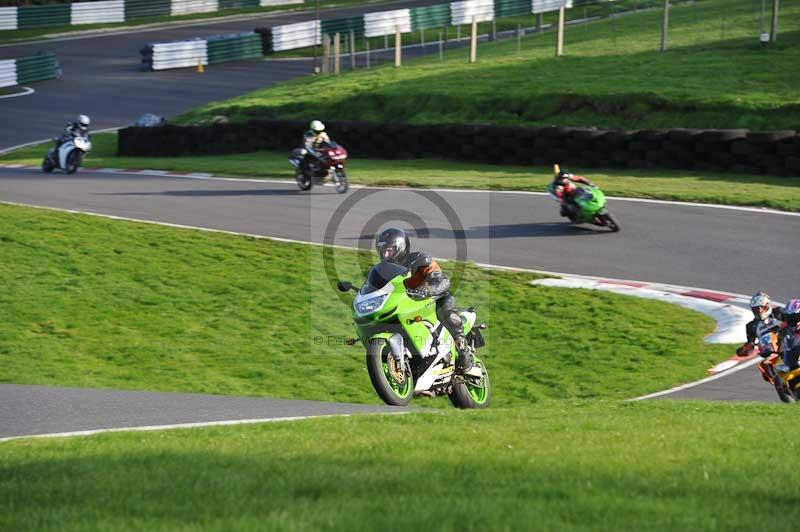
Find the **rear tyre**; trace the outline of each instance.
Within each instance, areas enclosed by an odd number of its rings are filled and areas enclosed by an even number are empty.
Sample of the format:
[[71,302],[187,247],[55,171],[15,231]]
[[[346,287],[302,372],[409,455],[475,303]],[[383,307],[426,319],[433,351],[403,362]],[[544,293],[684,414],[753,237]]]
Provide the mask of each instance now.
[[336,193],[346,193],[349,188],[348,178],[344,169],[338,170],[334,168],[332,170]]
[[787,389],[786,385],[783,380],[779,375],[776,375],[774,379],[774,386],[779,397],[782,402],[787,403],[792,403],[796,401],[794,395]]
[[65,170],[67,174],[73,174],[77,171],[80,166],[81,161],[81,157],[80,153],[76,148],[68,154],[66,164],[66,168]]
[[44,157],[42,164],[42,171],[46,173],[50,173],[54,170],[54,166],[50,157],[49,154]]
[[604,225],[609,228],[611,232],[619,232],[620,228],[619,224],[614,220],[610,214],[606,213],[603,217]]
[[476,357],[473,364],[481,369],[482,376],[479,380],[468,377],[462,381],[455,382],[449,398],[454,407],[465,409],[485,409],[491,404],[491,386],[487,370],[483,362]]
[[403,382],[397,382],[392,375],[390,364],[391,350],[387,342],[381,341],[370,341],[367,350],[366,360],[368,372],[373,386],[380,397],[386,404],[394,406],[407,406],[413,397],[414,387],[414,381],[407,358],[404,370],[404,378]]

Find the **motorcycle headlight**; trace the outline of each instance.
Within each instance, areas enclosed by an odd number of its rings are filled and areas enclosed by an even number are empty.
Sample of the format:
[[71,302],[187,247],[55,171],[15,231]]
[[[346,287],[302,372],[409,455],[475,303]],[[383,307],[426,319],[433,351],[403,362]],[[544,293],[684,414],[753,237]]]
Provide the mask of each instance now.
[[362,315],[371,314],[382,307],[388,297],[388,294],[382,294],[375,297],[355,302],[354,303],[354,307],[357,312]]

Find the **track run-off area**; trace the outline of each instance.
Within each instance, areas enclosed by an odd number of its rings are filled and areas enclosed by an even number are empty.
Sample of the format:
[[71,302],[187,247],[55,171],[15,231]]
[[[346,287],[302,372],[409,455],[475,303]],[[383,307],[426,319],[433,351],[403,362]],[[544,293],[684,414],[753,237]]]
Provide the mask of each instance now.
[[[799,252],[786,239],[800,229],[800,215],[775,211],[615,198],[609,205],[624,229],[618,235],[560,221],[555,203],[541,193],[353,187],[347,195],[336,194],[331,187],[318,187],[301,193],[293,183],[280,181],[155,175],[87,170],[72,176],[60,174],[45,175],[33,169],[0,169],[0,201],[150,222],[304,242],[370,249],[376,229],[386,221],[401,219],[415,230],[415,245],[445,259],[458,259],[496,266],[669,284],[742,294],[764,289],[778,301],[791,298]],[[21,391],[36,400],[27,401],[27,413],[7,405],[0,421],[0,438],[29,434],[56,434],[130,427],[165,428],[222,421],[243,422],[384,410],[345,404],[331,411],[331,405],[309,402],[295,412],[287,402],[252,399],[243,407],[231,398],[206,396],[197,404],[195,395],[145,393],[131,396],[128,409],[114,409],[107,396],[115,391],[65,390],[2,385],[0,394],[15,396]],[[775,392],[761,380],[752,363],[658,397],[667,398],[777,402]],[[52,414],[67,404],[62,395],[84,406],[71,409],[84,415],[65,416]],[[111,412],[98,418],[94,410]],[[768,269],[760,257],[770,257]]]

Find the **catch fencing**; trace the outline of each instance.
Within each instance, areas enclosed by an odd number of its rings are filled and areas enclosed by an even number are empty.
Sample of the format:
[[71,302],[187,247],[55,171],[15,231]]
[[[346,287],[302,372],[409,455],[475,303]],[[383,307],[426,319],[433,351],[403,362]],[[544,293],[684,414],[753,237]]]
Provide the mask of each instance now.
[[224,10],[303,4],[304,0],[95,0],[89,1],[58,4],[10,7],[0,7],[0,31],[34,28],[52,26],[98,24],[122,23],[141,18],[180,16],[216,12]]
[[34,56],[18,59],[4,60],[0,61],[0,87],[8,87],[56,78],[58,74],[59,67],[55,54],[51,53],[41,53]]

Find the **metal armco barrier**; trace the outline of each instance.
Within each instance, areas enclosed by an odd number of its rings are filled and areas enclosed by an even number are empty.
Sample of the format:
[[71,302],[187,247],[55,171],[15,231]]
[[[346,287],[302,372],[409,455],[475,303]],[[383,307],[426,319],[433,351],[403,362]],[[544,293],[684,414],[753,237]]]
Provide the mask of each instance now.
[[303,4],[304,0],[98,0],[90,1],[34,6],[0,7],[0,31],[52,26],[117,23],[127,22],[138,18],[151,17],[177,16],[201,13],[211,13],[226,9],[236,9]]
[[47,52],[25,58],[6,60],[0,61],[0,87],[6,87],[57,78],[58,63],[55,54]]

